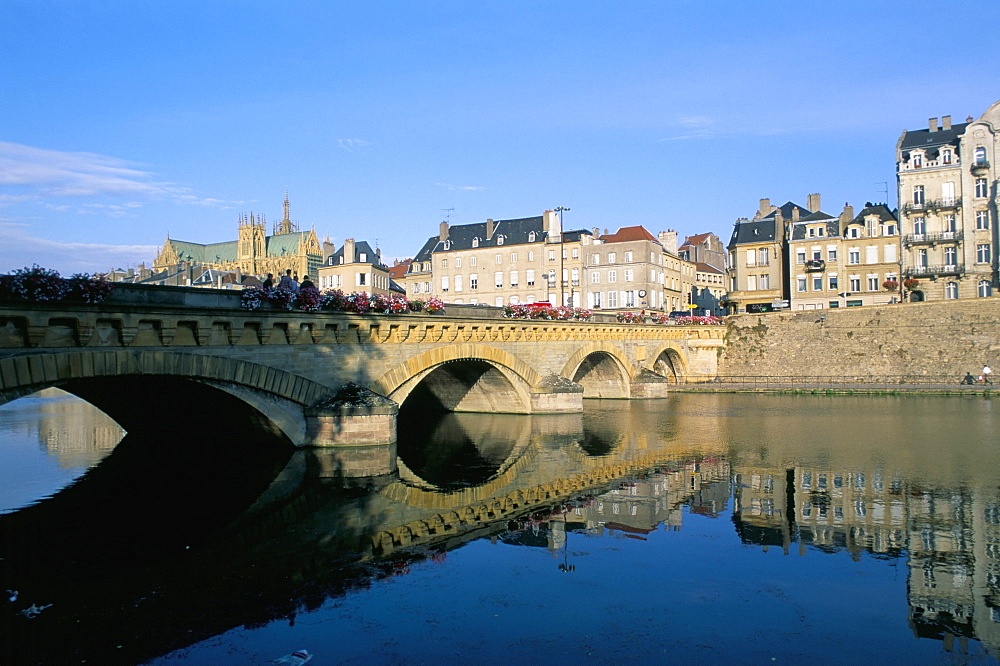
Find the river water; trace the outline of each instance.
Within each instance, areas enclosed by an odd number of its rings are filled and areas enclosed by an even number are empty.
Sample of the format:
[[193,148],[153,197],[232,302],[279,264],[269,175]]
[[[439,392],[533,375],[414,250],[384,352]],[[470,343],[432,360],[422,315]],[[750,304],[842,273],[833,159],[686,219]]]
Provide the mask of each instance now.
[[655,401],[586,401],[585,414],[549,417],[403,414],[396,473],[373,479],[346,479],[329,473],[320,453],[296,452],[284,441],[220,423],[214,432],[188,433],[178,424],[151,424],[147,432],[126,434],[82,401],[50,393],[0,406],[0,578],[3,663],[265,664],[302,648],[315,655],[310,664],[727,662],[840,664],[996,663],[1000,648],[1000,402],[980,397],[683,394]]

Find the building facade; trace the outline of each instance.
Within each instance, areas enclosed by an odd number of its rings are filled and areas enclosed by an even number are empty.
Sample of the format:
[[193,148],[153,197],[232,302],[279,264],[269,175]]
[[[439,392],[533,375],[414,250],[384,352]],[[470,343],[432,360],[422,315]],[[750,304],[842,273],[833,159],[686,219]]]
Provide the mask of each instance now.
[[907,295],[910,301],[990,297],[997,287],[997,243],[998,179],[997,157],[1000,152],[1000,104],[999,100],[978,119],[969,118],[963,123],[952,123],[950,116],[930,119],[926,129],[904,131],[897,142],[896,161],[902,240],[903,277],[919,281]]
[[290,270],[300,278],[307,274],[315,276],[322,261],[322,250],[314,230],[302,232],[289,216],[289,201],[286,194],[283,206],[283,219],[274,227],[272,236],[266,235],[266,223],[263,216],[243,215],[239,219],[237,240],[210,244],[201,244],[167,238],[153,263],[153,271],[158,272],[176,272],[190,266],[199,266],[205,269],[237,272],[242,274],[264,276],[269,273],[278,276]]
[[[316,285],[319,289],[340,289],[346,292],[357,292],[376,293],[386,295],[393,291],[389,273],[389,267],[382,263],[379,248],[372,249],[368,242],[346,239],[342,247],[334,250],[324,259],[323,264],[318,270]],[[332,244],[327,244],[332,250]]]

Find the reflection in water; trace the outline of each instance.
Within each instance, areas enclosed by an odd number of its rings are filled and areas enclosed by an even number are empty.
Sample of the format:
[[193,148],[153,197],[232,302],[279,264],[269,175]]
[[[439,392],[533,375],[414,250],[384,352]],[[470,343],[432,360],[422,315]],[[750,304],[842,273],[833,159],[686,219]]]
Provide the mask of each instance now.
[[[843,662],[847,642],[854,663],[924,663],[947,660],[946,651],[961,652],[960,660],[991,660],[1000,650],[1000,469],[995,413],[988,399],[729,395],[679,395],[664,401],[587,402],[585,415],[548,417],[463,415],[400,423],[401,476],[352,485],[308,476],[310,451],[296,452],[220,432],[194,443],[129,439],[78,485],[35,507],[0,518],[0,589],[19,589],[19,602],[0,607],[6,635],[16,636],[14,648],[38,661],[160,662],[263,662],[302,647],[337,663],[453,661],[456,654],[474,654],[482,663],[620,661]],[[29,620],[21,613],[32,603],[53,605]]]

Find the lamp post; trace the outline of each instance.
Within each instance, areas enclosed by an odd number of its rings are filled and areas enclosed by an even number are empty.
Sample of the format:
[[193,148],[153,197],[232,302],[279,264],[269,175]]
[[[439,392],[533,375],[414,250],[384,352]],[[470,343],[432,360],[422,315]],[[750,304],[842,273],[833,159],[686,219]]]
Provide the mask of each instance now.
[[559,252],[560,266],[559,276],[560,294],[560,306],[566,306],[564,292],[566,280],[564,270],[564,250],[563,227],[563,212],[571,210],[569,207],[559,206],[553,209],[558,213],[560,228]]

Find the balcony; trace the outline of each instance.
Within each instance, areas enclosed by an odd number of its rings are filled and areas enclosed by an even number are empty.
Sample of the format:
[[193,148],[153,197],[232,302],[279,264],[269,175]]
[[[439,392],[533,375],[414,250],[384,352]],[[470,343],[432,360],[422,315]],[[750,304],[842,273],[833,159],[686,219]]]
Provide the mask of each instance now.
[[953,264],[949,265],[929,266],[919,266],[907,267],[903,272],[904,278],[935,278],[941,276],[959,276],[965,272],[964,265],[960,264]]
[[950,198],[943,198],[931,201],[928,205],[929,208],[936,210],[942,210],[957,209],[961,207],[962,201],[960,197],[952,197]]
[[912,202],[904,204],[902,208],[905,215],[906,214],[917,213],[926,211],[929,207],[923,202],[918,203]]
[[970,166],[970,170],[973,176],[986,176],[988,173],[991,165],[987,160],[983,159],[973,162]]
[[944,232],[928,234],[908,234],[903,237],[903,242],[904,246],[909,247],[913,245],[934,245],[941,242],[959,242],[963,240],[963,232],[959,231],[953,232]]
[[806,272],[820,272],[825,270],[825,261],[818,259],[812,259],[804,261],[804,267]]

